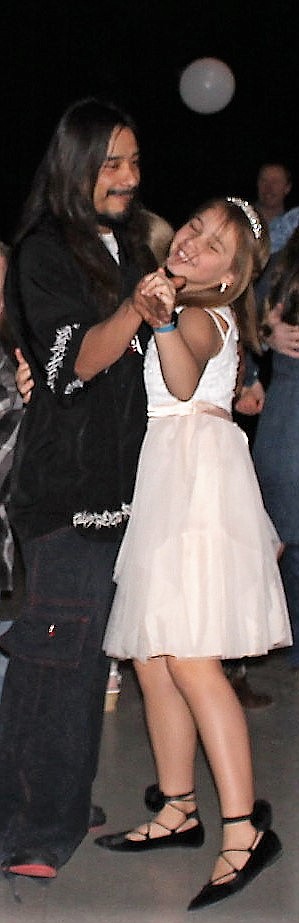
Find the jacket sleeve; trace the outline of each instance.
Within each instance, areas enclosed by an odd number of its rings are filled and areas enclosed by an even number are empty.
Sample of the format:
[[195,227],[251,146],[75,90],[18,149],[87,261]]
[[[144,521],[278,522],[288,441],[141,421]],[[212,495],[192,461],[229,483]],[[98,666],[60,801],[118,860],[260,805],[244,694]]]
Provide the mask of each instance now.
[[34,377],[38,376],[57,397],[70,395],[84,387],[84,383],[76,376],[74,368],[81,343],[87,330],[97,322],[96,308],[92,309],[83,284],[80,271],[68,249],[54,237],[32,235],[23,242],[19,251],[12,255],[7,276],[6,289],[6,298],[7,312],[15,333],[17,341],[33,369]]

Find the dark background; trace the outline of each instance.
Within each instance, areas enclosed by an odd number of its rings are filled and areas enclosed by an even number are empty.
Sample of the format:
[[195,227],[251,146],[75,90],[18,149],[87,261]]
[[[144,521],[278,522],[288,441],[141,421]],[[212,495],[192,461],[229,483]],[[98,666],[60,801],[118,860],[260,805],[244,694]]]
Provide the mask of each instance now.
[[[177,226],[199,202],[214,194],[233,194],[255,198],[258,165],[268,160],[287,162],[293,174],[294,183],[288,206],[299,204],[299,167],[297,151],[299,84],[299,0],[154,0],[1,0],[1,27],[0,84],[2,120],[0,166],[0,237],[9,241],[33,175],[56,123],[65,108],[76,99],[92,94],[106,95],[124,106],[135,118],[140,129],[142,153],[142,198],[145,205],[160,213]],[[181,73],[192,60],[208,56],[218,58],[228,64],[235,76],[236,92],[230,104],[218,114],[202,115],[192,112],[181,100],[178,87]]]

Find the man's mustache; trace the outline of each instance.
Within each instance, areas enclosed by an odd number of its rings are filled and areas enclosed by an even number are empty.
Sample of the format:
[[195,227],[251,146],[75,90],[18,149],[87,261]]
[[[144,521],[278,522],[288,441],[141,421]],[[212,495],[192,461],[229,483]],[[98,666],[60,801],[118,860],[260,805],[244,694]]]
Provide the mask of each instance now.
[[132,190],[132,188],[119,190],[117,189],[110,189],[108,193],[109,196],[112,195],[119,197],[119,196],[123,196],[128,197],[128,196],[132,197],[134,196],[136,192],[138,187],[134,187]]

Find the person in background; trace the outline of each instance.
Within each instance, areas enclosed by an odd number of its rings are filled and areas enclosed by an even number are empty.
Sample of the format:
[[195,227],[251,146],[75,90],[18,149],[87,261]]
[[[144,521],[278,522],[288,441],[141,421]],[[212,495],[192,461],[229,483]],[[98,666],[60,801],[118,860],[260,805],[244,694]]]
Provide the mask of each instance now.
[[[299,403],[299,227],[293,234],[280,256],[266,305],[262,328],[265,337],[273,349],[272,374],[263,409],[259,417],[253,451],[253,458],[265,505],[284,543],[284,551],[280,560],[280,565],[293,631],[294,643],[289,653],[289,663],[295,677],[299,674],[299,467],[298,437]],[[285,348],[277,349],[275,331],[277,326],[285,332]]]
[[[9,497],[10,472],[13,459],[13,453],[23,409],[22,401],[17,390],[15,380],[15,368],[10,357],[12,343],[5,314],[4,295],[4,286],[10,250],[4,242],[0,241],[0,606],[1,604],[1,596],[12,593],[13,584],[14,541],[7,513]],[[11,624],[8,620],[0,619],[0,698],[8,660],[1,650],[1,635],[7,631]]]
[[[286,212],[286,199],[292,189],[292,182],[291,173],[284,163],[270,162],[262,165],[259,170],[257,178],[257,190],[258,194],[256,206],[267,222],[270,237],[271,247],[270,257],[264,270],[255,285],[255,290],[258,314],[261,322],[264,312],[264,303],[271,287],[272,276],[280,256],[280,251],[284,247],[299,223],[299,206]],[[268,355],[264,353],[259,357],[250,351],[246,351],[246,368],[243,388],[235,410],[244,417],[243,423],[252,447],[254,439],[258,416],[262,409],[265,397],[265,389],[270,381],[271,373],[271,362]],[[255,417],[252,424],[249,424],[249,432],[246,423],[246,415]],[[282,327],[282,338],[285,332]]]
[[154,255],[158,266],[162,266],[165,262],[174,233],[174,228],[161,216],[143,207],[142,211],[146,216],[148,224],[148,230],[147,243]]
[[[299,206],[287,211],[287,200],[292,188],[292,179],[290,171],[283,162],[266,162],[260,167],[257,178],[257,200],[256,205],[268,226],[271,245],[270,257],[264,271],[256,282],[255,289],[258,316],[261,322],[264,310],[264,303],[271,287],[273,274],[282,249],[299,223]],[[243,385],[235,405],[235,418],[247,434],[251,450],[253,450],[259,416],[264,406],[265,396],[272,375],[272,351],[266,347],[260,356],[248,348],[245,353],[245,364]],[[257,709],[266,707],[273,702],[272,694],[257,692],[250,687],[246,661],[230,664],[229,671],[230,678],[244,707]],[[276,340],[283,347],[292,345],[292,337],[296,338],[297,334],[296,327],[292,328],[280,322],[280,318],[276,318],[275,332]],[[286,337],[287,344],[283,343]]]
[[262,165],[259,170],[257,178],[257,191],[258,195],[256,205],[263,217],[267,221],[271,243],[271,254],[275,253],[283,247],[295,228],[299,223],[299,207],[295,207],[289,210],[286,209],[286,200],[292,189],[292,179],[291,174],[286,164],[271,162]]

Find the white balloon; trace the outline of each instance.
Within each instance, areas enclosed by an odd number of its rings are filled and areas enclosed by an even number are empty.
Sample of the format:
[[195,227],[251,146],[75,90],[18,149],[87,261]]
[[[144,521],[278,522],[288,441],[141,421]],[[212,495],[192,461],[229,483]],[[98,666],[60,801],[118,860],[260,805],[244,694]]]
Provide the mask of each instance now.
[[233,96],[235,89],[235,79],[233,74],[229,67],[223,62],[215,58],[208,57],[194,60],[181,74],[179,90],[183,101],[188,107],[197,112],[206,114],[219,111],[227,106]]

